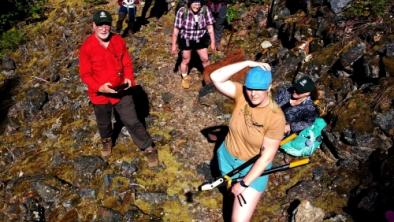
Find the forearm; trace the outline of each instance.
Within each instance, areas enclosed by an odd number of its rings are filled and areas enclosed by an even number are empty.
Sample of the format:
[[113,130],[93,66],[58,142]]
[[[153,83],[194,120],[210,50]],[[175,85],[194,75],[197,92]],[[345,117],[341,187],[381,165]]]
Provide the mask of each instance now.
[[249,185],[257,178],[261,176],[261,175],[267,167],[273,160],[279,147],[280,140],[273,140],[269,139],[270,141],[264,145],[267,148],[264,148],[259,159],[257,160],[251,169],[244,178],[243,181],[244,179],[245,184]]
[[248,173],[243,179],[245,183],[245,184],[249,185],[257,178],[261,176],[261,175],[270,163],[272,162],[273,158],[269,158],[265,156],[262,155],[255,163],[251,169]]
[[210,77],[212,81],[213,81],[215,85],[218,84],[223,83],[230,79],[233,75],[245,68],[248,67],[252,66],[255,62],[248,60],[240,62],[231,64],[220,68],[211,73]]
[[172,46],[175,46],[176,45],[179,32],[179,29],[174,27],[173,31],[172,40]]

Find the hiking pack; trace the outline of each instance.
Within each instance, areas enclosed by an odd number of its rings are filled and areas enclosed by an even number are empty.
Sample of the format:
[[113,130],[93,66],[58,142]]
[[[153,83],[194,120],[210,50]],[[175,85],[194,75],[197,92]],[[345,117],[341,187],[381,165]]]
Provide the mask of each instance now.
[[[189,10],[187,6],[185,6],[187,5],[183,6],[183,12],[182,19],[184,20],[188,17],[189,13]],[[202,15],[205,16],[207,16],[207,12],[208,8],[206,5],[203,5],[200,10]]]
[[321,135],[323,130],[327,125],[323,118],[318,117],[311,126],[306,128],[299,133],[294,139],[282,145],[281,144],[281,149],[287,153],[293,156],[309,156],[313,154],[317,148],[319,148],[322,142],[322,135]]

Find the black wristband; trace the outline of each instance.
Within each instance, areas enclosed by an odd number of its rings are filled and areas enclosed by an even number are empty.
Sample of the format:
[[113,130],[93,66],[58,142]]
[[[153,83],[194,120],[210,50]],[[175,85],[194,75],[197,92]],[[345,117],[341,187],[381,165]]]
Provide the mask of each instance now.
[[250,186],[246,185],[244,181],[242,180],[239,182],[242,187],[247,188]]

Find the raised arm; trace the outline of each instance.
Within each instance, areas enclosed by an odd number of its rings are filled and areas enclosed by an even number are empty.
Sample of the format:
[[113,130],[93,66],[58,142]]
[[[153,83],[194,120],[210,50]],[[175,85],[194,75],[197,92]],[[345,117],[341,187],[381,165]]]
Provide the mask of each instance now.
[[266,70],[271,70],[271,67],[266,63],[262,63],[249,60],[245,60],[247,61],[244,61],[228,65],[220,68],[211,73],[210,77],[213,83],[218,90],[223,94],[231,98],[235,98],[236,88],[234,82],[230,80],[231,77],[238,72],[247,67],[254,67],[259,66],[262,68]]

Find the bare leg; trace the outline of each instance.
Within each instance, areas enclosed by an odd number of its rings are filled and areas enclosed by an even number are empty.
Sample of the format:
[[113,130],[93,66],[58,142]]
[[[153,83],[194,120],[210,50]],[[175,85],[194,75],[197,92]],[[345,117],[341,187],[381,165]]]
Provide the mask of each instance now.
[[242,207],[237,199],[235,199],[233,205],[232,218],[232,222],[243,222],[250,221],[251,219],[258,202],[259,202],[261,195],[262,197],[262,192],[259,192],[254,189],[249,187],[250,188],[245,189],[242,194],[246,202],[246,204],[242,203]]
[[180,66],[181,74],[187,74],[188,72],[188,67],[191,57],[191,50],[183,50],[182,55],[182,61]]
[[199,54],[200,59],[202,62],[203,67],[205,67],[210,64],[208,56],[208,49],[206,48],[201,49],[197,50],[198,56]]

